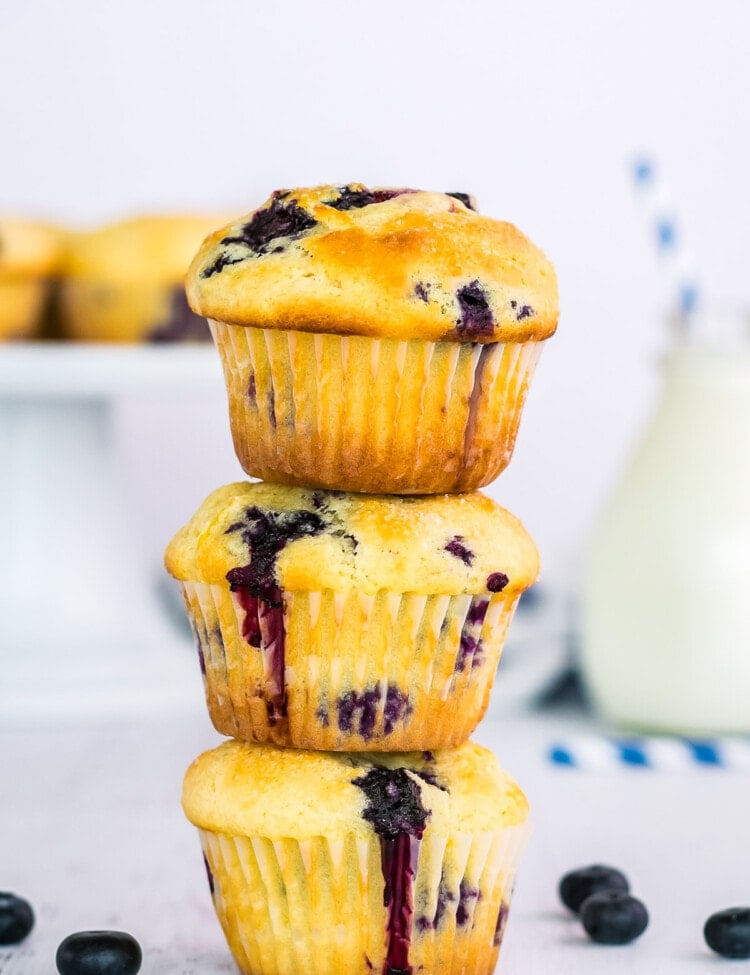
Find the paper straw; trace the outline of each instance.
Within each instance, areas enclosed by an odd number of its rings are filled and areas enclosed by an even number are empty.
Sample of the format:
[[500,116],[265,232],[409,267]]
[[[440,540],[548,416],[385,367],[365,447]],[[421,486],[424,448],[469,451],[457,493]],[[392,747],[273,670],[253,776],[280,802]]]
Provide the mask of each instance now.
[[634,161],[632,173],[636,192],[644,210],[648,231],[663,268],[670,317],[674,317],[684,330],[697,311],[700,301],[700,290],[693,257],[690,252],[676,217],[673,204],[655,163],[649,156],[642,156]]
[[577,735],[554,742],[547,751],[547,758],[553,765],[562,768],[601,772],[622,769],[672,771],[703,768],[747,772],[750,768],[750,738],[727,738],[693,739],[674,737],[644,737],[623,739],[592,735]]

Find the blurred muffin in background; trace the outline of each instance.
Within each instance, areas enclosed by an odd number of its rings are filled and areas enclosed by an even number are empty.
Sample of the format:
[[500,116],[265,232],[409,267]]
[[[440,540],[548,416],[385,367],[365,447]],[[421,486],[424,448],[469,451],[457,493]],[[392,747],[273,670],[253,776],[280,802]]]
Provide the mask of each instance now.
[[61,313],[64,336],[80,340],[108,342],[137,342],[210,341],[210,332],[204,320],[189,309],[184,291],[183,278],[197,247],[225,219],[220,215],[149,215],[108,225],[96,230],[71,235],[63,264],[63,279],[61,289]]
[[40,336],[51,286],[59,269],[63,233],[58,228],[41,222],[0,215],[0,340],[16,340]]

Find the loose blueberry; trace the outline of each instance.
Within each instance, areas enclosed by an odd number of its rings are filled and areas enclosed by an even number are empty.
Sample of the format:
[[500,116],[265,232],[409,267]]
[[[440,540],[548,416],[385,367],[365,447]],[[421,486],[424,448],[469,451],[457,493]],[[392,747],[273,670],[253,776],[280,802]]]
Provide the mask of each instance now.
[[0,892],[0,945],[8,945],[17,944],[27,937],[34,925],[34,914],[30,904],[25,900],[9,892]]
[[585,931],[595,943],[610,945],[622,945],[630,943],[644,932],[648,924],[648,913],[642,902],[623,891],[610,889],[593,894],[584,901],[580,909],[580,917]]
[[575,913],[579,913],[583,902],[594,893],[613,890],[628,893],[630,888],[627,878],[617,869],[602,865],[593,865],[569,872],[562,877],[559,886],[559,896],[565,906]]
[[708,946],[715,952],[724,957],[734,959],[750,959],[750,907],[736,907],[723,910],[715,913],[709,917],[704,926],[704,937]]
[[128,933],[115,931],[84,931],[71,934],[63,940],[57,950],[56,963],[59,975],[135,975],[140,970],[142,958],[141,948],[136,940]]

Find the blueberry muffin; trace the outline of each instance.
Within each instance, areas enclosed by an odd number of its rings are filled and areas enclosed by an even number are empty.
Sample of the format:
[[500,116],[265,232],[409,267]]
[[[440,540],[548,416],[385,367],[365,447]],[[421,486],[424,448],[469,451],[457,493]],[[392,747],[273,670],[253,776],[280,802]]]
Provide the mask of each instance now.
[[353,184],[275,192],[261,208],[208,237],[191,265],[186,284],[191,308],[208,318],[222,358],[228,391],[231,427],[237,456],[246,473],[277,482],[376,493],[433,493],[470,491],[493,480],[509,462],[526,394],[542,341],[555,331],[558,315],[556,277],[550,262],[515,226],[477,214],[466,195],[398,190],[372,190]]
[[62,234],[58,229],[48,224],[23,219],[0,216],[0,340],[15,340],[38,337],[42,329],[43,320],[51,285],[58,272],[61,252]]
[[482,493],[404,497],[354,494],[247,482],[228,485],[214,492],[168,546],[165,566],[180,582],[196,638],[210,715],[218,731],[237,738],[304,748],[336,750],[406,750],[445,747],[466,741],[485,711],[506,632],[520,594],[537,579],[539,558],[533,542],[517,519]]
[[528,809],[526,798],[488,750],[471,743],[445,751],[398,754],[312,753],[230,741],[200,756],[186,773],[182,805],[189,820],[198,827],[214,906],[235,960],[245,975],[312,972],[316,975],[411,975],[489,975],[494,969],[508,913],[514,875],[526,841]]
[[218,216],[194,215],[175,216],[153,215],[124,221],[72,236],[66,253],[61,298],[64,331],[72,338],[100,342],[142,342],[211,341],[206,321],[189,310],[184,290],[184,277],[192,256],[202,240],[218,224]]

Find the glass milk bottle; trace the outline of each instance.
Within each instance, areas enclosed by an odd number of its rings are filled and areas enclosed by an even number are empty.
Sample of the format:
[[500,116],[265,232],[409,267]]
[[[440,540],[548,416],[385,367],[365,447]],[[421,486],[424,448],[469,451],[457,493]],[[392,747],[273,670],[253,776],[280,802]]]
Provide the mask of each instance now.
[[602,717],[614,725],[640,730],[698,734],[750,732],[750,318],[736,314],[711,316],[665,356],[661,397],[625,472],[596,527],[584,569],[581,605],[581,667],[592,701]]

